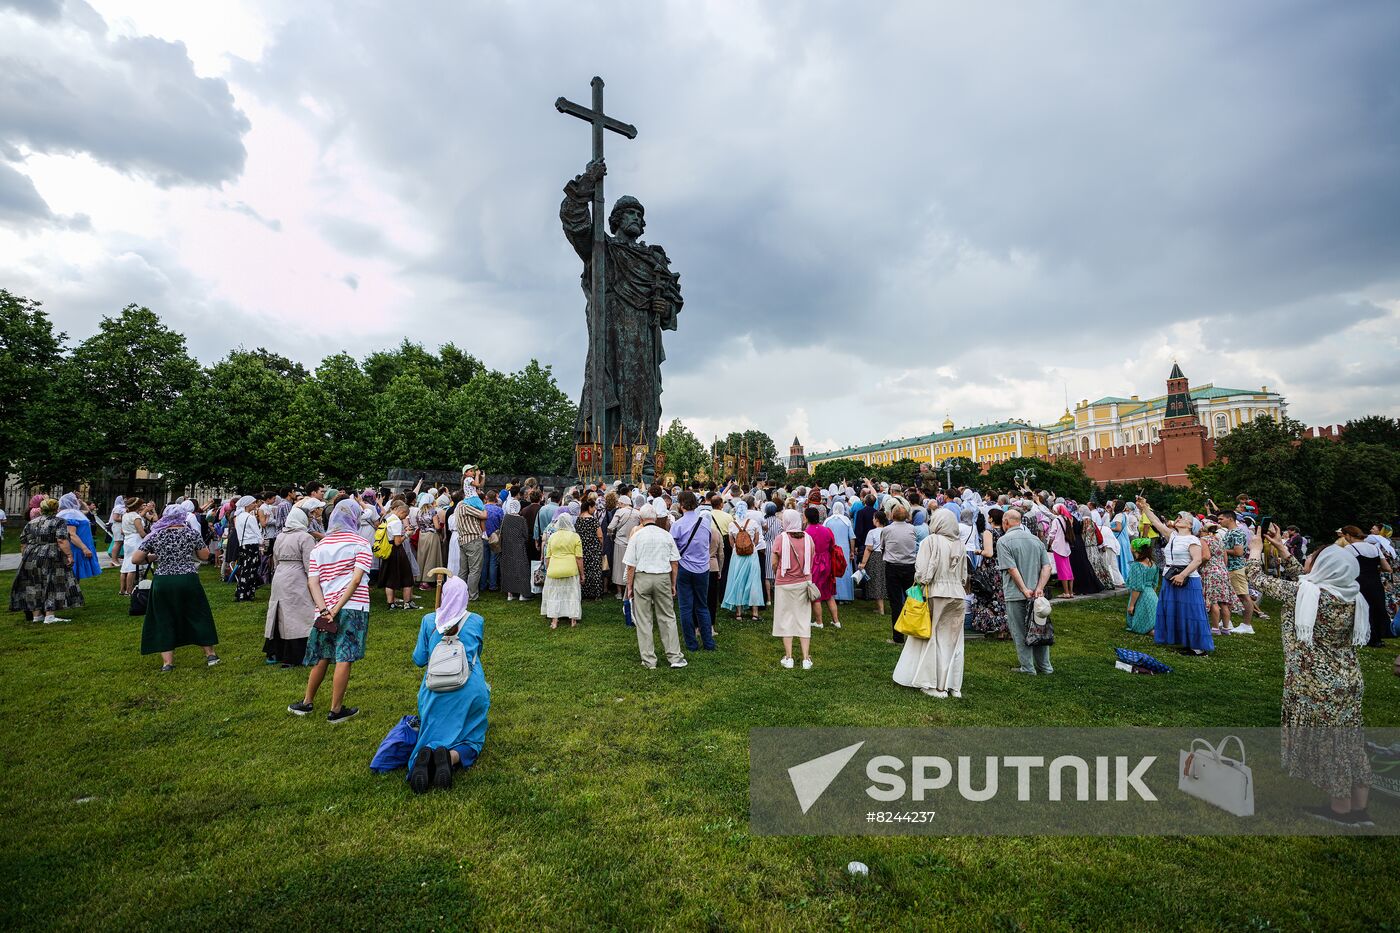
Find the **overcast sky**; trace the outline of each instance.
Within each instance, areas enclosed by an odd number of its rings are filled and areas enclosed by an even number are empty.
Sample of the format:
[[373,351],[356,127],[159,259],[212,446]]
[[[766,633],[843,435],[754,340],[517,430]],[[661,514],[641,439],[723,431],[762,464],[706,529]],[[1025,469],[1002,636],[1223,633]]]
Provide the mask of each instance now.
[[1400,2],[1156,2],[1023,4],[783,2],[191,3],[186,0],[0,0],[0,285],[42,301],[61,329],[80,339],[130,301],[156,309],[207,363],[238,347],[264,346],[310,364],[339,347],[360,356],[406,337],[433,347],[450,339],[501,370],[539,357],[576,396],[586,347],[579,262],[558,228],[560,189],[589,159],[588,127],[552,108],[559,94],[586,103],[594,73],[607,80],[607,110],[640,129],[636,141],[608,134],[608,199],[631,193],[647,206],[646,240],[665,246],[686,296],[678,333],[667,333],[663,409],[704,436],[753,426],[814,450],[934,430],[947,413],[960,425],[1014,417],[1053,422],[1069,399],[1160,393],[1174,358],[1194,382],[1284,391],[1293,416],[1317,424],[1400,407]]

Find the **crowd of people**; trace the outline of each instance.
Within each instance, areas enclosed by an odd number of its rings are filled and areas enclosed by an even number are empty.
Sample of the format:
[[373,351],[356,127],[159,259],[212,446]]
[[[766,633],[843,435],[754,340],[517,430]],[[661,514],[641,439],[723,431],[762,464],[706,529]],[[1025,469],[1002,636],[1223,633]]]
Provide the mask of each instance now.
[[[216,625],[197,569],[210,562],[241,603],[269,587],[263,649],[268,664],[308,668],[306,689],[288,712],[310,715],[324,677],[333,670],[328,722],[344,722],[359,711],[344,704],[352,665],[363,658],[374,591],[383,590],[385,611],[417,610],[416,593],[440,583],[440,607],[424,615],[413,660],[428,669],[419,696],[420,739],[409,759],[409,780],[415,791],[450,785],[452,768],[471,766],[484,742],[490,690],[481,674],[455,699],[429,686],[437,652],[445,644],[478,666],[485,622],[466,608],[484,591],[503,591],[507,602],[537,599],[551,629],[577,627],[605,599],[620,600],[643,667],[657,667],[656,635],[670,668],[687,667],[686,652],[716,651],[721,617],[756,623],[771,610],[771,635],[781,641],[780,667],[813,669],[813,630],[841,628],[842,604],[862,598],[891,619],[889,642],[901,647],[892,680],[937,699],[962,697],[966,637],[1010,640],[1018,673],[1042,677],[1054,673],[1046,627],[1056,587],[1062,600],[1116,591],[1126,594],[1125,629],[1190,655],[1209,655],[1222,635],[1252,634],[1261,593],[1284,602],[1285,726],[1359,723],[1360,681],[1355,646],[1380,646],[1400,611],[1400,575],[1389,525],[1339,528],[1334,543],[1314,550],[1298,530],[1259,520],[1257,507],[1244,495],[1229,508],[1159,517],[1145,499],[1080,503],[1045,490],[987,494],[968,487],[943,491],[864,481],[817,486],[585,484],[548,489],[533,480],[488,490],[483,472],[468,464],[458,489],[340,491],[317,483],[204,503],[181,498],[161,510],[135,496],[118,499],[105,525],[74,493],[32,499],[10,606],[28,619],[51,624],[85,603],[81,583],[101,575],[93,525],[109,530],[108,563],[119,570],[118,594],[135,595],[150,568],[140,650],[161,656],[163,673],[173,669],[175,648],[198,645],[208,666],[218,664]],[[1327,773],[1332,816],[1366,812],[1364,765],[1351,761]],[[927,626],[915,630],[902,623],[909,599],[927,613]],[[1317,751],[1300,740],[1293,756],[1316,766]]]

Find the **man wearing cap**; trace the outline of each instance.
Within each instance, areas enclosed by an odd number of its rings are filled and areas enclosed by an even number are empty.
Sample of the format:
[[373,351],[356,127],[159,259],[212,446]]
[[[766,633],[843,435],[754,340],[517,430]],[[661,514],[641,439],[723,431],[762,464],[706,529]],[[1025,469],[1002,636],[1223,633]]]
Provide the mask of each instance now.
[[663,649],[672,668],[683,668],[688,663],[681,652],[674,603],[677,590],[680,556],[678,547],[671,535],[657,526],[658,512],[649,503],[639,510],[639,525],[629,538],[623,558],[626,569],[626,598],[631,600],[640,656],[644,667],[654,669],[657,663],[653,625],[660,629]]

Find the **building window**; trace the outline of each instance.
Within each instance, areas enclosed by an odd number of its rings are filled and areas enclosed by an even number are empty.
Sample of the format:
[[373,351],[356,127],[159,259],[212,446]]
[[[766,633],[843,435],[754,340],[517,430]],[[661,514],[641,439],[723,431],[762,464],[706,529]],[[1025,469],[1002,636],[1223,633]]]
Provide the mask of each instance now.
[[1138,443],[1145,443],[1146,439],[1146,434],[1145,429],[1138,429]]
[[1215,415],[1214,419],[1216,436],[1223,436],[1228,433],[1228,417],[1222,413]]

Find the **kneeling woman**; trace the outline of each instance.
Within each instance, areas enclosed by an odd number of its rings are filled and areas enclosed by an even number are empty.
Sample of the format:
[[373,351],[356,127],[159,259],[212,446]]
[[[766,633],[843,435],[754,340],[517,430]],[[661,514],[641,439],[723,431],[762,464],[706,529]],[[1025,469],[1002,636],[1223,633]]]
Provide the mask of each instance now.
[[432,786],[442,789],[451,788],[453,768],[470,767],[481,753],[487,732],[490,691],[479,662],[485,620],[480,615],[468,612],[468,586],[460,577],[449,577],[444,584],[441,604],[437,611],[423,616],[412,660],[418,667],[426,667],[434,650],[446,636],[457,636],[471,665],[466,682],[456,689],[440,692],[430,689],[426,672],[418,694],[419,739],[410,757],[408,780],[414,793],[424,793]]

